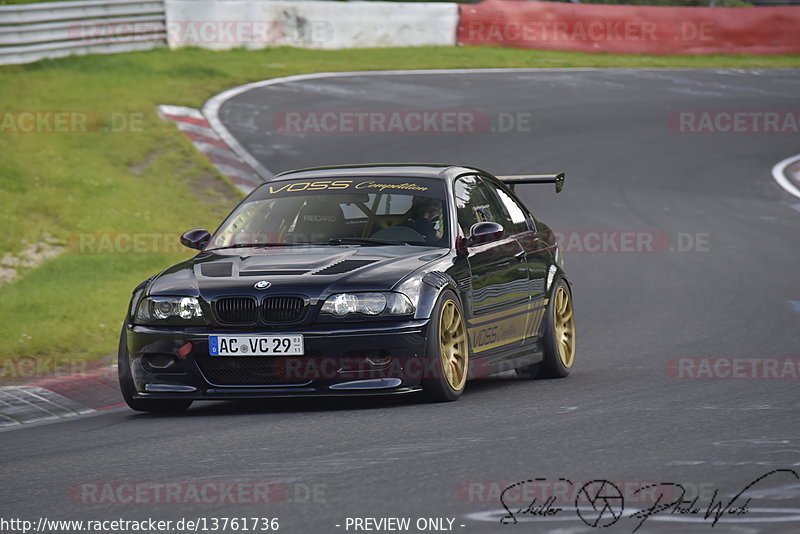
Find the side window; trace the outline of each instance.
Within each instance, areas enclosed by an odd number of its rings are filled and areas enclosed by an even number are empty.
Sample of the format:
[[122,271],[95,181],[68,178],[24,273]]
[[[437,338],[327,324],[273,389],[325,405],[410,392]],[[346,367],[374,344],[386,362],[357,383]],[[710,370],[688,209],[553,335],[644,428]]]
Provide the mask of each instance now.
[[454,193],[458,222],[464,235],[468,235],[471,226],[479,222],[492,221],[502,223],[503,217],[499,210],[496,202],[491,201],[484,193],[485,184],[478,176],[468,175],[457,179],[454,185]]
[[514,234],[524,232],[529,230],[528,221],[526,211],[520,204],[505,191],[493,183],[487,180],[486,183],[487,188],[497,196],[503,209],[506,220],[502,223],[509,233]]

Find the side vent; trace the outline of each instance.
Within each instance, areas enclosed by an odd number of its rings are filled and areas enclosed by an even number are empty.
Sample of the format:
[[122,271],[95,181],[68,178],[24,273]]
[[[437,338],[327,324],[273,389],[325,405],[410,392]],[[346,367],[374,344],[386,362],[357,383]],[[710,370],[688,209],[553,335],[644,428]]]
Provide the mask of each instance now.
[[467,277],[460,279],[456,282],[459,290],[463,293],[467,293],[472,290],[471,278]]
[[208,277],[230,277],[232,273],[232,263],[228,262],[223,262],[221,263],[216,262],[212,263],[205,263],[201,264],[200,269],[202,275]]
[[377,260],[344,260],[340,262],[327,267],[312,274],[315,275],[330,275],[346,273],[367,265],[374,263]]
[[423,277],[422,281],[427,284],[437,289],[440,289],[446,285],[451,282],[451,278],[447,274],[439,272],[430,272]]

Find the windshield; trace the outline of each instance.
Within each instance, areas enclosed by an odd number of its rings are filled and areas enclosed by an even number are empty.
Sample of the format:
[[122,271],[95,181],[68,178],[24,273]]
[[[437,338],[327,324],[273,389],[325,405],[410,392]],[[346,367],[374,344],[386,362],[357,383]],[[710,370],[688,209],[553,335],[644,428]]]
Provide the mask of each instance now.
[[306,243],[321,244],[371,245],[402,244],[437,246],[447,246],[449,241],[444,182],[438,180],[393,177],[389,178],[346,178],[290,180],[272,182],[262,186],[235,209],[214,235],[206,250],[245,245],[269,245]]

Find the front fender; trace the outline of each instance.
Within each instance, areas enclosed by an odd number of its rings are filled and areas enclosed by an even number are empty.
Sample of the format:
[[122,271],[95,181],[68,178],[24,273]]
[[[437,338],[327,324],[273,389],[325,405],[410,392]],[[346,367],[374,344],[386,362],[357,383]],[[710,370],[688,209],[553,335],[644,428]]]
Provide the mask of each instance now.
[[430,317],[434,307],[441,293],[447,289],[451,289],[458,296],[458,291],[456,283],[451,276],[445,273],[437,271],[433,271],[426,274],[422,279],[420,283],[415,319],[426,319]]

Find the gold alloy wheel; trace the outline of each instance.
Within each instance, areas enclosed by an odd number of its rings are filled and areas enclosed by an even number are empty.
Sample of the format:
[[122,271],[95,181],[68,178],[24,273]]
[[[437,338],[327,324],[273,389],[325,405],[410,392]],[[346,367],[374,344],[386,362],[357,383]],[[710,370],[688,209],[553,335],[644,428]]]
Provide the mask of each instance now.
[[440,352],[443,370],[446,378],[452,389],[459,391],[463,388],[467,377],[467,363],[466,334],[460,311],[454,301],[449,300],[444,304],[441,314],[439,329],[440,339]]
[[570,368],[574,362],[575,348],[575,333],[573,311],[569,293],[564,286],[559,286],[556,292],[554,306],[555,336],[559,354],[562,363],[566,368]]

